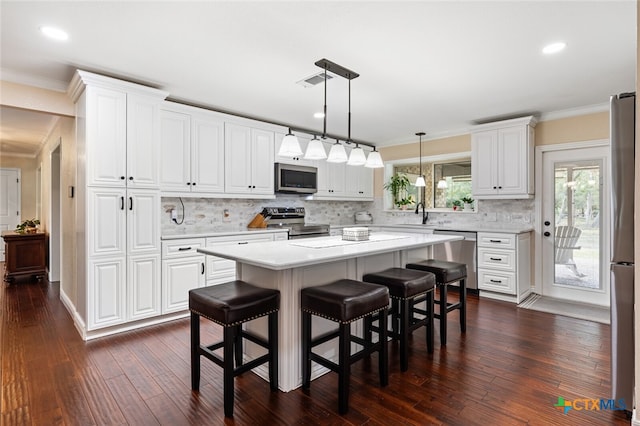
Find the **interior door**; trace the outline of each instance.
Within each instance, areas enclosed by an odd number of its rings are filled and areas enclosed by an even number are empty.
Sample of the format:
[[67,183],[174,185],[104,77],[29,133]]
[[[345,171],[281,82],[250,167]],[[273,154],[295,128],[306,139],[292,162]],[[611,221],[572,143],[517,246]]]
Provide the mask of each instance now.
[[542,289],[543,295],[560,299],[609,306],[608,234],[602,231],[607,229],[608,213],[608,149],[606,146],[543,152],[542,239],[543,272],[542,279]]
[[[19,183],[20,173],[19,169],[14,169],[4,168],[0,170],[0,231],[11,230],[15,229],[21,220],[20,209],[20,181]],[[0,237],[0,261],[4,263],[5,257],[5,246],[4,242]]]

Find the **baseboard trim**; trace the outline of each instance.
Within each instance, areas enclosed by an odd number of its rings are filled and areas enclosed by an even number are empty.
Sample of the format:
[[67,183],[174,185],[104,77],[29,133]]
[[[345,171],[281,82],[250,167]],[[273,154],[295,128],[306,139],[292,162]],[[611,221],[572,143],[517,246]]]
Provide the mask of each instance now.
[[61,285],[60,292],[60,299],[68,312],[71,316],[74,322],[74,326],[84,341],[86,339],[86,327],[85,323],[80,316],[76,309],[74,304],[64,291]]

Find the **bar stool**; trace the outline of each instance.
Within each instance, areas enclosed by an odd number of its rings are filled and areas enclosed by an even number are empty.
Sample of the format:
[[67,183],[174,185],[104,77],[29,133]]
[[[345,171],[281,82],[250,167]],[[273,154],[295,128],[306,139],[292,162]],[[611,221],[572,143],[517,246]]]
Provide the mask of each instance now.
[[[465,282],[467,273],[466,264],[441,260],[429,259],[424,261],[407,264],[405,268],[435,273],[436,283],[439,287],[440,293],[439,299],[434,302],[440,306],[439,313],[433,314],[440,322],[440,335],[441,345],[446,345],[447,335],[447,314],[455,309],[459,310],[460,320],[460,328],[462,333],[466,332],[466,286]],[[459,302],[455,303],[447,303],[447,285],[459,281]]]
[[[337,373],[339,377],[338,396],[340,414],[348,413],[350,370],[351,364],[374,352],[379,352],[379,373],[381,386],[388,385],[387,319],[389,300],[389,289],[383,286],[346,279],[341,279],[330,284],[301,289],[302,331],[302,384],[304,389],[309,389],[311,374],[311,360]],[[350,326],[351,322],[373,315],[378,312],[382,313],[378,317],[378,341],[373,343],[371,339],[364,339],[351,334]],[[312,314],[339,323],[338,329],[314,338],[311,332]],[[311,348],[336,338],[339,338],[338,364],[313,352]],[[352,355],[350,351],[351,341],[359,344],[363,348]]]
[[[363,281],[378,284],[385,285],[389,289],[392,305],[390,313],[392,320],[392,329],[391,336],[400,341],[400,357],[401,371],[405,372],[408,368],[408,343],[410,332],[425,325],[427,346],[429,353],[433,353],[434,341],[434,291],[436,279],[433,273],[401,268],[390,268],[377,273],[371,273],[363,275]],[[414,299],[423,296],[426,301],[426,310],[414,309]],[[415,318],[415,313],[426,315],[421,319]]]
[[[265,363],[269,362],[269,378],[271,392],[278,390],[278,312],[280,301],[280,291],[257,287],[242,281],[237,280],[218,285],[189,290],[189,306],[191,313],[191,369],[192,389],[198,392],[200,381],[200,355],[204,356],[223,368],[224,417],[233,417],[234,393],[234,377]],[[206,346],[200,344],[200,316],[223,326],[223,341]],[[242,329],[242,324],[268,314],[268,340]],[[243,364],[242,353],[243,338],[267,349],[268,353]],[[212,351],[223,347],[223,358]],[[234,351],[236,364],[234,368]]]

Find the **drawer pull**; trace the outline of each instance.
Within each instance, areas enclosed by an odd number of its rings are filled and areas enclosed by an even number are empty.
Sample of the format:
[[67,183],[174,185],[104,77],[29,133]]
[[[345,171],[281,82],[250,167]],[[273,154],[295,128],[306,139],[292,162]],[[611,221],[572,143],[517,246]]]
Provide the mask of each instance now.
[[191,250],[191,247],[181,247],[177,249],[179,250],[177,251],[186,251]]
[[491,239],[490,242],[495,243],[502,243],[502,240],[495,240]]
[[501,258],[497,258],[491,257],[490,260],[495,261],[502,261],[502,260]]
[[249,243],[246,241],[242,242],[238,242],[239,245],[244,245]]
[[490,279],[490,282],[495,283],[502,283],[502,281],[500,280],[496,280]]

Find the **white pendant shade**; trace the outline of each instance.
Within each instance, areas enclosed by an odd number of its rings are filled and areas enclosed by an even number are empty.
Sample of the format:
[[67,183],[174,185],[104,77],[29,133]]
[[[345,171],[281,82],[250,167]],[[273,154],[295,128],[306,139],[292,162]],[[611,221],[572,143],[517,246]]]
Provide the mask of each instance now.
[[316,137],[309,142],[304,157],[305,160],[322,160],[327,158],[327,156],[323,143]]
[[328,157],[326,161],[333,163],[342,163],[347,162],[348,158],[344,146],[336,142],[331,148]]
[[347,165],[356,166],[361,166],[365,164],[366,162],[366,157],[363,149],[358,146],[351,150],[351,151],[348,158]]
[[384,166],[380,153],[377,151],[374,151],[370,152],[364,167],[373,168],[383,168]]
[[442,179],[438,181],[437,188],[440,189],[446,189],[448,186],[446,180]]
[[299,142],[296,136],[290,133],[283,138],[278,154],[278,156],[287,157],[295,157],[303,155]]
[[414,185],[414,186],[419,187],[425,187],[426,185],[426,184],[425,180],[423,176],[418,176]]

